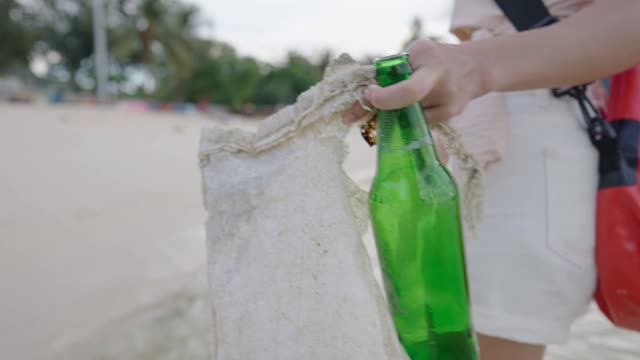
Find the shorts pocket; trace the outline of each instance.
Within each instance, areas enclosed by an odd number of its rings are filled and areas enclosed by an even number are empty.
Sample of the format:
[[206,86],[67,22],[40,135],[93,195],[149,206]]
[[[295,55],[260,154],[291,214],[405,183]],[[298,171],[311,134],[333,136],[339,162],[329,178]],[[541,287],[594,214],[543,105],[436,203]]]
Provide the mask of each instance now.
[[569,263],[580,269],[584,269],[593,264],[595,241],[595,212],[597,181],[597,159],[596,150],[589,148],[567,147],[554,147],[544,149],[547,208],[547,245],[550,250]]

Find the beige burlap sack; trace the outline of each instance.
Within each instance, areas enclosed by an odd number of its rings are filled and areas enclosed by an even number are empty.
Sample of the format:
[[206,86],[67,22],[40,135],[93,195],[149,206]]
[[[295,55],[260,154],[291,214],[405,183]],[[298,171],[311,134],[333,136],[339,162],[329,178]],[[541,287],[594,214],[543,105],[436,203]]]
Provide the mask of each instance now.
[[[361,240],[368,220],[366,194],[347,177],[342,168],[346,153],[344,138],[348,130],[339,115],[355,101],[361,101],[362,91],[374,77],[375,69],[371,66],[358,66],[346,55],[329,67],[325,79],[299,96],[297,102],[263,121],[257,131],[209,129],[203,132],[200,153],[207,218],[208,269],[213,322],[215,333],[213,358],[217,360],[253,359],[270,360],[326,359],[365,360],[407,359],[399,343],[382,294],[374,279],[369,259]],[[441,126],[451,150],[473,172],[474,163],[457,141],[456,134],[446,126]],[[479,180],[474,174],[470,179]]]
[[399,343],[382,294],[374,279],[369,259],[361,240],[367,222],[366,195],[346,175],[341,166],[346,154],[344,139],[348,129],[338,114],[355,101],[373,75],[373,67],[361,67],[342,58],[342,64],[333,64],[324,80],[301,95],[295,104],[264,120],[255,134],[239,130],[208,129],[203,132],[200,153],[207,215],[208,270],[214,335],[213,360],[295,360],[304,359],[327,360],[401,360],[407,358]]

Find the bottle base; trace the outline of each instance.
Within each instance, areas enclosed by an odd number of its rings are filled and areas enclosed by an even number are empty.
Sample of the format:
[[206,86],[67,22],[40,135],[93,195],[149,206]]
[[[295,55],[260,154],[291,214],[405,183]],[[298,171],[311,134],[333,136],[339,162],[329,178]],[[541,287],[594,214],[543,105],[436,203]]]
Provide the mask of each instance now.
[[476,360],[479,358],[477,345],[472,331],[458,331],[460,332],[437,333],[431,335],[430,339],[422,342],[408,343],[403,342],[404,347],[411,360]]

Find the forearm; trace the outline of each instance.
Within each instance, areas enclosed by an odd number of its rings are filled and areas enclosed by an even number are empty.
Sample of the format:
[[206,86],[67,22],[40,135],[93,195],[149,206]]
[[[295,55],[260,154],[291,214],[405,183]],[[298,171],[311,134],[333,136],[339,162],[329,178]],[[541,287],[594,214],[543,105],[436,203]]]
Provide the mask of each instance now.
[[462,44],[458,49],[472,58],[482,70],[484,85],[483,92],[520,90],[571,85],[584,83],[613,74],[640,62],[640,0],[600,0],[572,16],[554,25],[540,29]]

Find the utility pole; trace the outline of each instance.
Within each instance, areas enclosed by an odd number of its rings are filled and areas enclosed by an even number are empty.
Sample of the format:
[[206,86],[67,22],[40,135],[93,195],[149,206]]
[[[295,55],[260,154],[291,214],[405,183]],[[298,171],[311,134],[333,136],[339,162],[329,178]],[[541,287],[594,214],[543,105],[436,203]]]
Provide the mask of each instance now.
[[94,55],[96,71],[97,88],[97,99],[100,104],[104,104],[108,103],[109,97],[107,90],[108,74],[108,69],[107,40],[105,8],[103,0],[93,0],[93,16],[94,50]]

